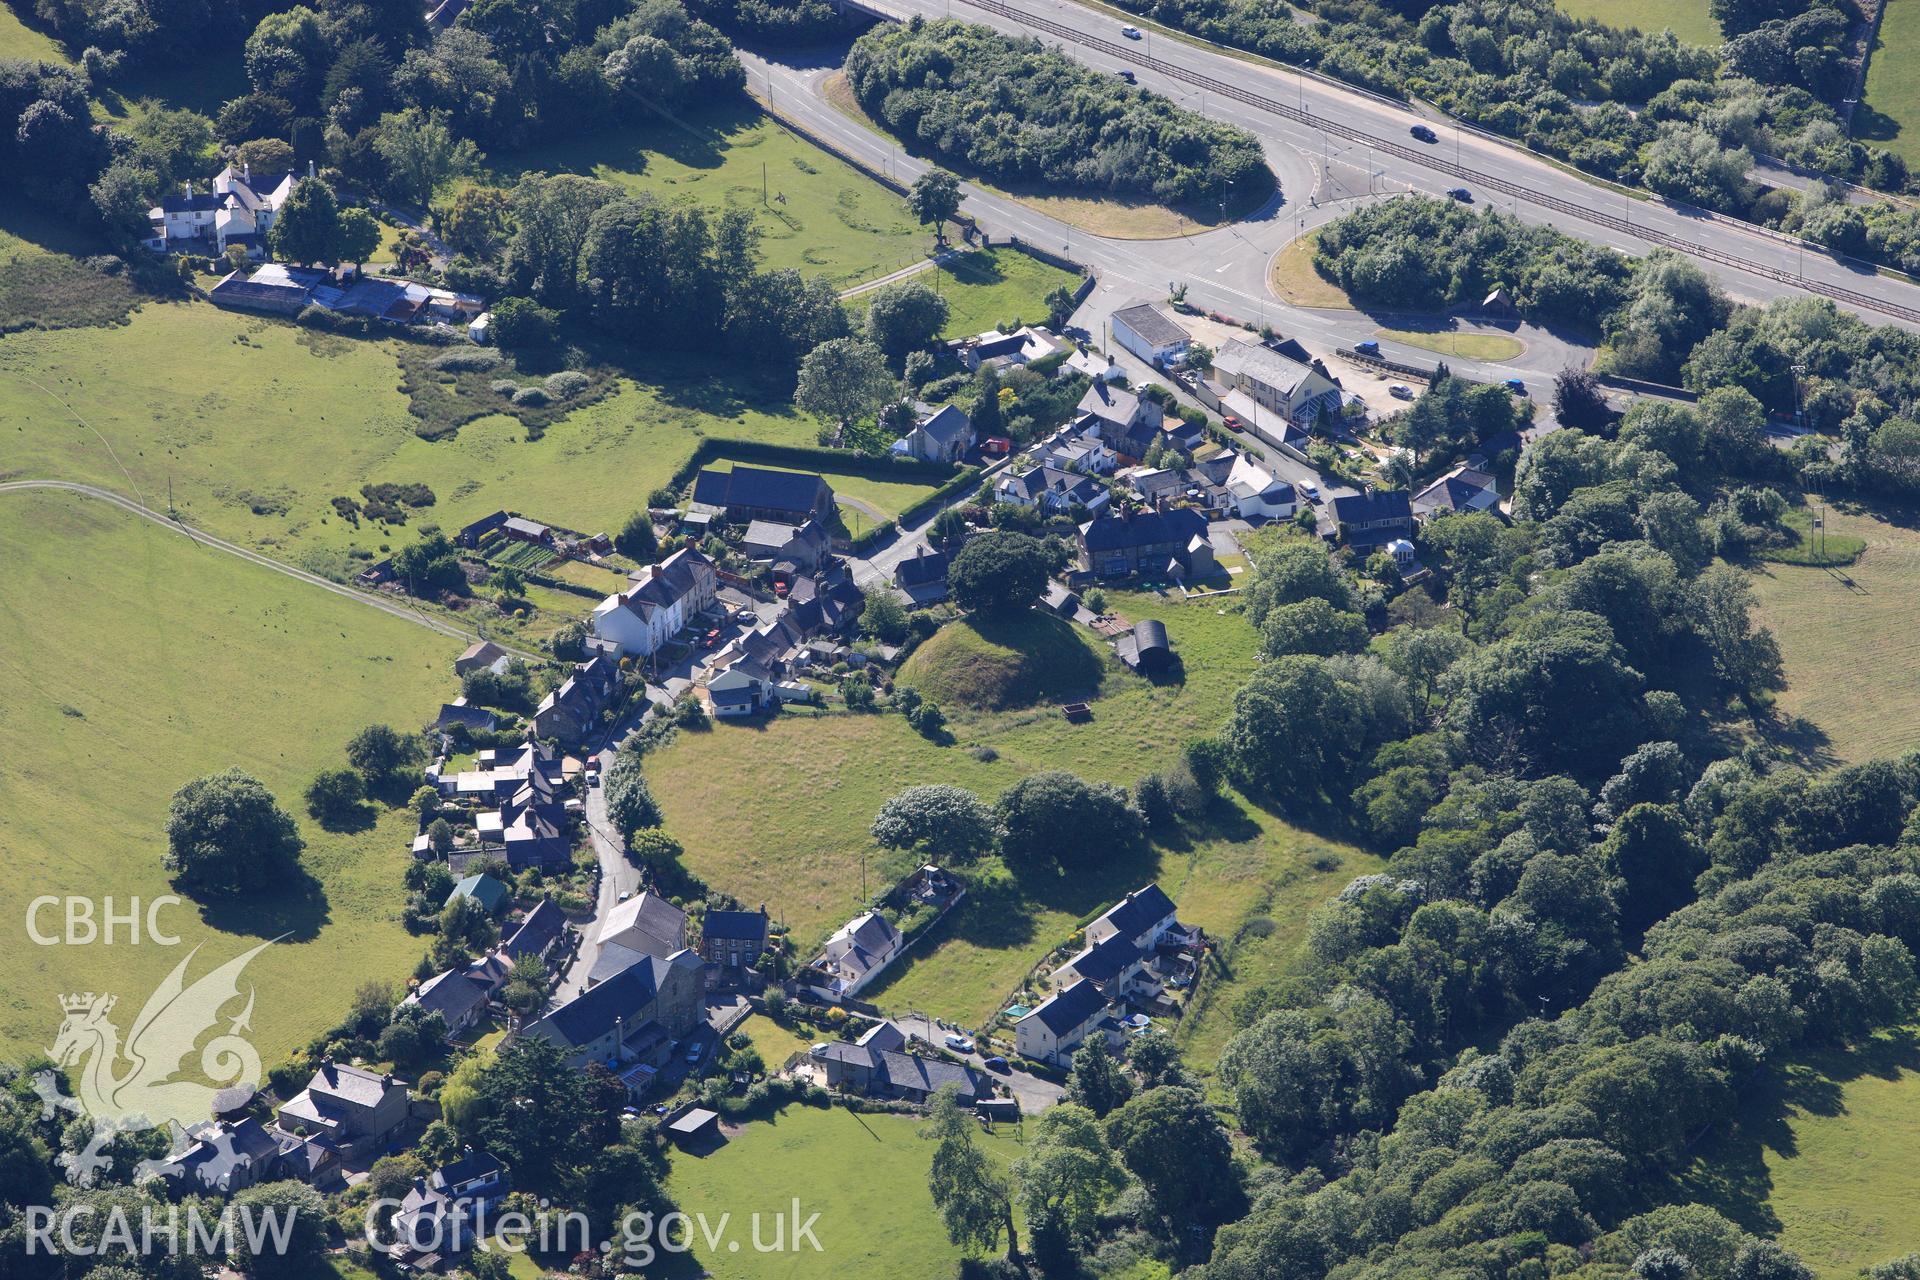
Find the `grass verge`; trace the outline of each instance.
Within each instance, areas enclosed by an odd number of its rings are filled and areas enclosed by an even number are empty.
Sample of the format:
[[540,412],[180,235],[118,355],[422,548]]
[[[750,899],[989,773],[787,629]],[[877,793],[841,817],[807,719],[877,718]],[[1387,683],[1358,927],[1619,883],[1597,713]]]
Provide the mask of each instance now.
[[1324,309],[1358,310],[1355,303],[1337,284],[1322,277],[1314,266],[1313,257],[1318,231],[1290,242],[1275,255],[1269,268],[1269,286],[1280,299],[1295,306]]
[[1521,355],[1526,349],[1524,343],[1508,335],[1463,331],[1450,327],[1432,327],[1419,329],[1382,328],[1375,331],[1374,336],[1460,358],[1489,361],[1506,361]]

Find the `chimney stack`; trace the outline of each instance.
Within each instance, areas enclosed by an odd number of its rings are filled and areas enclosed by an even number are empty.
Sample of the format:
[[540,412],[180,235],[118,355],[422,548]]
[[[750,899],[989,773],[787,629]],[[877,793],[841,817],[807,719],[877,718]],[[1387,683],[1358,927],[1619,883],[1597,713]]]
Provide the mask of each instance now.
[[243,161],[243,165],[242,176],[244,181],[250,184],[250,161]]
[[308,168],[308,177],[311,178],[315,176],[315,162],[310,158]]

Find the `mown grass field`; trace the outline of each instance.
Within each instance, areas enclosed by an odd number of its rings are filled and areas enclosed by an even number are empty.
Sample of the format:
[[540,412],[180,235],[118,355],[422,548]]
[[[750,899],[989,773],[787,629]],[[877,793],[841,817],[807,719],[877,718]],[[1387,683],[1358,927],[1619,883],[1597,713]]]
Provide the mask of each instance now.
[[1315,267],[1313,259],[1317,231],[1289,243],[1274,255],[1269,268],[1268,284],[1281,299],[1296,306],[1326,309],[1356,310],[1354,302],[1337,284],[1322,277]]
[[925,256],[932,236],[912,219],[900,198],[843,161],[786,128],[745,102],[690,112],[677,122],[665,118],[548,143],[529,153],[490,156],[491,180],[508,186],[524,171],[581,173],[668,200],[685,197],[710,208],[743,207],[756,211],[767,266],[824,274],[843,287],[893,271]]
[[1891,0],[1883,15],[1880,30],[1869,59],[1865,96],[1853,120],[1854,135],[1887,148],[1912,163],[1920,161],[1920,70],[1920,4],[1914,0]]
[[[790,715],[756,726],[728,725],[680,737],[648,761],[648,776],[665,812],[665,829],[686,845],[686,866],[716,888],[769,905],[792,926],[802,957],[859,907],[863,856],[871,893],[910,869],[914,859],[875,848],[866,833],[881,803],[905,786],[936,781],[965,786],[989,800],[1025,773],[1057,768],[1129,786],[1142,774],[1174,763],[1181,742],[1216,730],[1254,664],[1255,637],[1243,617],[1212,604],[1185,604],[1147,595],[1113,593],[1108,604],[1131,620],[1161,617],[1185,665],[1184,676],[1157,685],[1126,673],[1106,658],[1090,724],[1070,725],[1051,702],[998,712],[945,704],[955,744],[936,747],[894,715]],[[973,1025],[985,1021],[1047,951],[1069,939],[1081,921],[1144,882],[1159,881],[1180,904],[1183,917],[1223,937],[1233,937],[1247,916],[1260,910],[1296,930],[1308,907],[1375,864],[1366,854],[1316,838],[1229,797],[1179,841],[1066,877],[1040,873],[1014,878],[993,861],[978,867],[971,897],[867,996],[886,1007],[918,1009]]]
[[0,59],[23,59],[59,63],[68,61],[59,44],[49,36],[25,23],[13,3],[0,4]]
[[1722,39],[1717,22],[1711,15],[1707,0],[1682,0],[1678,3],[1664,3],[1660,0],[1557,0],[1557,8],[1575,17],[1590,18],[1615,28],[1635,28],[1649,33],[1671,29],[1679,39],[1702,45],[1717,45]]
[[[0,1040],[12,1054],[46,1048],[60,1022],[58,995],[89,990],[119,993],[122,1032],[156,983],[196,945],[195,976],[264,939],[291,932],[247,970],[258,991],[252,1038],[268,1065],[342,1014],[362,981],[404,979],[423,949],[399,924],[409,824],[391,813],[366,832],[330,835],[306,818],[299,794],[317,770],[342,764],[346,738],[370,721],[411,727],[427,719],[451,687],[456,642],[199,545],[93,499],[48,492],[0,493],[0,562],[8,566],[0,606],[0,725],[0,844],[7,852],[0,902],[10,944],[0,950]],[[165,811],[173,791],[191,778],[235,765],[259,776],[301,823],[307,870],[320,882],[317,896],[278,895],[199,909],[190,901],[162,915],[183,946],[34,946],[21,934],[28,900],[41,894],[150,899],[170,891],[163,867]]]
[[1762,563],[1753,582],[1761,604],[1760,619],[1775,632],[1784,655],[1788,685],[1776,699],[1781,713],[1804,718],[1817,728],[1815,748],[1824,756],[1847,762],[1895,755],[1920,745],[1920,725],[1911,712],[1920,696],[1920,637],[1911,624],[1913,602],[1920,593],[1920,532],[1864,512],[1845,512],[1829,507],[1827,516],[1834,544],[1847,537],[1863,541],[1864,548],[1855,564],[1839,569]]
[[[322,572],[345,574],[350,552],[377,556],[414,538],[413,526],[430,521],[448,529],[502,507],[589,532],[617,528],[652,488],[665,482],[704,435],[724,434],[789,443],[812,443],[816,425],[785,406],[750,404],[718,376],[704,377],[697,368],[663,369],[655,386],[624,379],[614,394],[557,419],[534,441],[517,420],[500,414],[467,423],[448,439],[422,440],[401,394],[394,344],[316,334],[285,323],[223,312],[203,304],[148,304],[124,327],[15,334],[0,343],[0,451],[10,476],[71,479],[107,485],[163,508],[169,498],[187,521]],[[426,483],[437,502],[412,514],[408,528],[345,523],[330,506],[334,496],[357,498],[363,483]]]
[[1693,1192],[1752,1231],[1775,1237],[1812,1267],[1821,1280],[1851,1280],[1866,1267],[1920,1250],[1920,1218],[1912,1209],[1920,1194],[1920,1170],[1910,1156],[1920,1137],[1920,1046],[1911,1027],[1881,1034],[1848,1052],[1823,1055],[1788,1064],[1782,1082],[1751,1094],[1741,1125],[1705,1152],[1691,1174]]
[[[820,1280],[897,1275],[933,1278],[956,1273],[962,1254],[947,1239],[926,1184],[934,1146],[918,1133],[924,1122],[914,1116],[854,1114],[844,1110],[791,1105],[770,1119],[752,1121],[708,1155],[674,1152],[667,1188],[683,1213],[705,1216],[708,1227],[719,1231],[721,1214],[731,1214],[725,1239],[737,1242],[739,1249],[696,1247],[692,1256],[719,1280]],[[792,1202],[798,1195],[802,1220],[819,1213],[813,1231],[821,1249],[762,1253],[753,1249],[752,1219],[760,1214],[762,1243],[772,1244],[775,1216],[785,1216],[790,1231]],[[1021,1153],[1013,1129],[1002,1126],[994,1136],[976,1131],[975,1138],[1001,1170]]]

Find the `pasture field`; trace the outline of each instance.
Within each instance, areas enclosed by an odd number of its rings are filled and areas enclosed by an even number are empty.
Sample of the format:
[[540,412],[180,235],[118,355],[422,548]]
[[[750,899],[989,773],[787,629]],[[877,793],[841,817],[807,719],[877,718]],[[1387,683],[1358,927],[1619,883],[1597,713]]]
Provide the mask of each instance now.
[[708,208],[743,207],[756,211],[766,266],[826,275],[842,288],[904,267],[924,256],[932,237],[907,212],[901,199],[844,161],[789,130],[748,103],[697,110],[675,120],[666,117],[544,144],[529,153],[490,156],[491,181],[509,186],[523,171],[568,172],[596,177],[636,193],[649,192],[663,200],[690,199]]
[[[1092,723],[1072,726],[1051,703],[1000,711],[944,703],[954,744],[933,745],[892,714],[793,713],[755,725],[717,725],[706,733],[684,733],[648,759],[648,777],[665,813],[665,829],[684,844],[686,866],[710,885],[747,901],[769,901],[792,929],[801,958],[860,907],[863,864],[870,893],[910,870],[915,857],[878,849],[866,833],[882,802],[908,785],[941,781],[969,788],[990,801],[1021,775],[1053,768],[1130,786],[1141,774],[1173,764],[1183,741],[1215,731],[1255,663],[1253,631],[1237,612],[1116,591],[1108,605],[1132,621],[1158,616],[1185,663],[1184,673],[1157,685],[1126,673],[1103,656]],[[866,997],[888,1008],[913,1008],[974,1025],[986,1020],[1046,952],[1070,939],[1082,920],[1148,880],[1161,882],[1190,920],[1222,938],[1233,937],[1250,914],[1270,915],[1293,938],[1311,905],[1376,864],[1366,854],[1316,838],[1229,796],[1174,842],[1114,859],[1090,872],[1014,875],[992,859],[973,869],[971,896]],[[770,824],[773,813],[806,816]],[[738,779],[756,779],[744,798]]]
[[[851,1276],[946,1276],[956,1272],[962,1253],[948,1241],[927,1186],[934,1144],[920,1136],[921,1118],[790,1105],[770,1118],[753,1120],[705,1155],[674,1151],[666,1188],[681,1210],[719,1228],[721,1214],[731,1214],[729,1230],[739,1250],[695,1248],[693,1257],[719,1280],[825,1280]],[[821,1249],[758,1253],[752,1248],[750,1222],[760,1214],[763,1241],[771,1243],[775,1216],[786,1216],[788,1228],[797,1187],[802,1221],[818,1212],[813,1231]],[[1003,1126],[993,1135],[977,1131],[973,1137],[1002,1172],[1021,1152],[1013,1130]],[[857,1170],[860,1176],[822,1176],[827,1171]]]
[[1920,160],[1920,65],[1920,4],[1913,0],[1893,0],[1887,6],[1869,59],[1865,95],[1852,123],[1855,136],[1887,148],[1912,163]]
[[[1785,660],[1787,687],[1776,696],[1782,714],[1812,722],[1812,764],[1829,759],[1850,762],[1897,755],[1920,744],[1920,728],[1909,711],[1920,696],[1920,640],[1911,625],[1912,602],[1920,591],[1920,532],[1863,510],[1827,509],[1832,550],[1848,538],[1865,544],[1856,563],[1840,569],[1772,563],[1757,566],[1754,586],[1760,602],[1759,619],[1775,632]],[[1862,669],[1874,672],[1871,681],[1858,678]]]
[[1561,11],[1578,18],[1589,18],[1616,28],[1633,28],[1652,33],[1669,28],[1682,40],[1701,45],[1717,45],[1722,38],[1717,21],[1712,17],[1707,0],[1682,0],[1678,3],[1664,3],[1660,0],[1557,0],[1557,6]]
[[1911,1209],[1920,1193],[1920,1170],[1909,1156],[1920,1136],[1920,1044],[1912,1027],[1882,1033],[1849,1051],[1815,1056],[1788,1064],[1781,1079],[1756,1092],[1748,1102],[1746,1119],[1727,1137],[1710,1148],[1692,1171],[1693,1192],[1747,1228],[1773,1237],[1811,1266],[1820,1280],[1851,1280],[1868,1267],[1920,1250],[1920,1222]]
[[[8,852],[0,902],[11,944],[0,949],[0,1038],[9,1054],[48,1048],[60,1020],[59,995],[90,990],[117,993],[122,1032],[157,983],[198,945],[191,978],[267,939],[288,935],[253,962],[246,975],[257,988],[252,1041],[268,1066],[341,1016],[362,982],[404,980],[424,949],[399,923],[410,824],[402,813],[384,813],[370,830],[327,833],[306,816],[300,794],[318,769],[342,765],[345,740],[371,721],[410,727],[428,718],[450,689],[457,642],[221,553],[93,499],[61,492],[0,493],[0,553],[9,586],[0,596],[0,746],[10,764],[0,775],[0,845]],[[201,906],[189,899],[159,917],[183,945],[33,946],[20,935],[29,899],[44,894],[150,900],[171,891],[163,868],[165,812],[173,791],[194,777],[236,766],[259,776],[300,824],[312,888]]]
[[[108,486],[161,509],[171,503],[188,522],[337,578],[413,539],[420,523],[452,528],[502,507],[587,532],[616,529],[653,488],[665,482],[704,435],[725,434],[784,443],[812,443],[816,425],[785,407],[749,403],[721,379],[690,368],[662,370],[655,386],[622,379],[612,394],[557,418],[534,440],[517,418],[485,416],[436,441],[422,439],[401,393],[393,343],[344,338],[195,304],[148,304],[125,327],[14,334],[0,345],[0,436],[9,477],[72,479]],[[333,497],[359,499],[362,484],[423,482],[435,493],[434,505],[411,512],[408,527],[347,522],[331,507]]]

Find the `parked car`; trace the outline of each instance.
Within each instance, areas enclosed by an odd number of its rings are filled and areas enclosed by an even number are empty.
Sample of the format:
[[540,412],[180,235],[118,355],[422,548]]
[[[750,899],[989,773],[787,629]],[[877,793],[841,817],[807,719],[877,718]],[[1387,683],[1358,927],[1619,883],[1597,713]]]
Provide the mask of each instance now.
[[989,1070],[1004,1074],[1010,1072],[1010,1066],[1008,1061],[1004,1056],[997,1055],[985,1058],[983,1065]]
[[1312,483],[1302,483],[1298,485],[1299,491],[1311,502],[1317,503],[1320,499],[1320,495],[1316,485]]
[[1132,25],[1125,25],[1122,29],[1123,36],[1132,40],[1138,40],[1142,38],[1142,34],[1139,28]]
[[811,1057],[818,1059],[825,1059],[829,1050],[829,1045],[826,1043],[817,1043],[812,1046],[809,1052]]
[[1368,339],[1355,343],[1353,349],[1360,354],[1372,356],[1377,356],[1380,351],[1379,343],[1375,340]]
[[1452,199],[1464,203],[1473,203],[1473,196],[1467,188],[1457,187],[1449,190],[1448,194]]
[[1522,380],[1517,378],[1509,378],[1504,381],[1505,387],[1513,394],[1526,397],[1528,393],[1526,386]]
[[1396,399],[1409,400],[1414,398],[1411,388],[1404,384],[1393,384],[1388,387],[1388,393]]
[[1229,414],[1223,417],[1223,424],[1228,431],[1240,434],[1244,429],[1244,425],[1235,415]]
[[1120,79],[1129,84],[1133,84],[1137,83],[1137,79],[1136,75],[1132,70],[1126,69],[1122,69],[1117,74]]
[[703,1053],[703,1046],[696,1040],[688,1048],[686,1055],[686,1060],[689,1065],[696,1066],[700,1063]]
[[945,1042],[948,1047],[962,1053],[971,1053],[974,1049],[974,1041],[960,1034],[950,1034],[945,1037]]
[[1423,124],[1416,124],[1410,128],[1410,134],[1416,139],[1424,143],[1436,143],[1438,139],[1436,133],[1429,127]]

